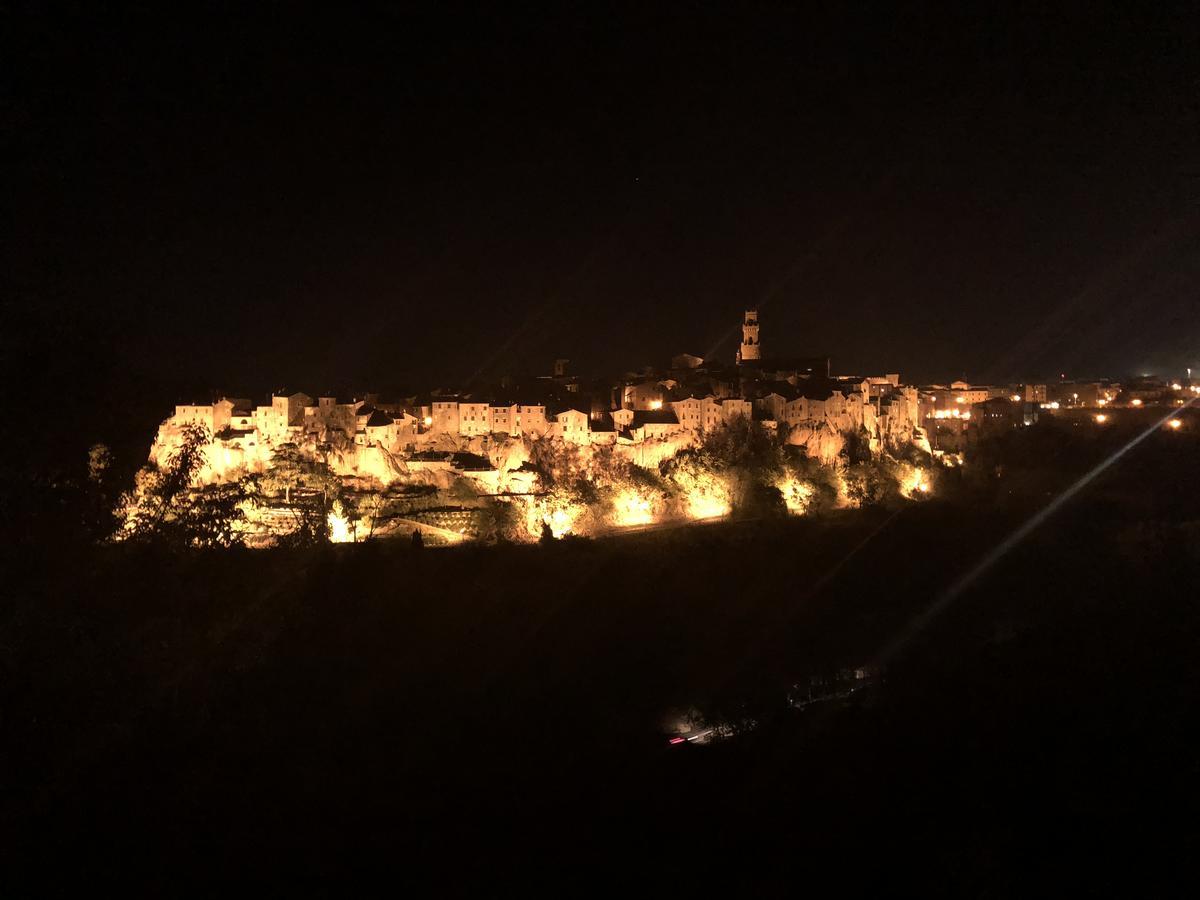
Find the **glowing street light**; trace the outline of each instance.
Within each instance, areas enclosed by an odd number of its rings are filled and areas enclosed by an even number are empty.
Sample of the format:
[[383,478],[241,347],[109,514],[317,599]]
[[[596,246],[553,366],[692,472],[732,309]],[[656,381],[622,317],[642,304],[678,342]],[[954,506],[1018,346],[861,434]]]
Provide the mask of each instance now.
[[1173,430],[1179,430],[1182,426],[1182,419],[1174,418],[1169,420],[1167,424]]
[[1140,407],[1144,402],[1139,398],[1135,398],[1131,401],[1131,405],[1135,407]]
[[1010,397],[1011,402],[1020,402],[1021,400],[1021,396],[1017,394],[1015,394]]
[[1099,424],[1104,424],[1108,419],[1107,415],[1102,413],[1098,414],[1094,417],[1096,422]]
[[663,406],[663,401],[660,399],[654,399],[649,402],[649,408],[652,410],[661,410]]

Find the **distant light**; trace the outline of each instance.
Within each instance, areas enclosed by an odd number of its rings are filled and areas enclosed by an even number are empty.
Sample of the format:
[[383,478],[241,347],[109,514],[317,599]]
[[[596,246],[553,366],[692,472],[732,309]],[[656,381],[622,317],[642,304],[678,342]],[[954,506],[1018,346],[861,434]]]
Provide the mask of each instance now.
[[960,396],[956,398],[956,403],[963,404],[966,402],[966,398],[962,396]]
[[1131,405],[1137,407],[1142,405],[1143,401],[1139,398],[1135,398],[1131,401]]
[[433,420],[432,416],[424,416],[423,422],[426,427],[433,425]]
[[1097,423],[1102,424],[1106,422],[1108,418],[1106,414],[1100,413],[1102,414],[1097,414],[1094,418]]
[[671,745],[675,745],[680,744],[685,742],[685,738],[681,737],[672,737],[669,742]]
[[1108,401],[1107,398],[1101,398],[1097,401],[1099,406],[1103,406],[1106,405]]
[[663,401],[660,399],[654,399],[649,402],[649,408],[652,410],[660,410],[663,405]]
[[1174,390],[1178,391],[1182,389],[1182,385],[1179,383],[1172,383],[1171,388]]
[[1168,425],[1171,429],[1176,430],[1180,429],[1183,423],[1181,419],[1175,418],[1168,421]]
[[1011,401],[1016,402],[1020,402],[1021,400],[1021,396],[1017,394],[1013,394],[1010,398]]

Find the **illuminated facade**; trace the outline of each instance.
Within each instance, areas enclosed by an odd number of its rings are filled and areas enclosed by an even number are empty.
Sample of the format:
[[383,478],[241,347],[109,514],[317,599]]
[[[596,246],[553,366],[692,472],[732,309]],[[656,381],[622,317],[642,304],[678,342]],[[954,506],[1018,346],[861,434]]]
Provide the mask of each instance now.
[[757,361],[761,359],[761,349],[759,335],[758,310],[747,310],[744,314],[742,329],[742,341],[738,351],[736,362],[740,365],[746,362]]

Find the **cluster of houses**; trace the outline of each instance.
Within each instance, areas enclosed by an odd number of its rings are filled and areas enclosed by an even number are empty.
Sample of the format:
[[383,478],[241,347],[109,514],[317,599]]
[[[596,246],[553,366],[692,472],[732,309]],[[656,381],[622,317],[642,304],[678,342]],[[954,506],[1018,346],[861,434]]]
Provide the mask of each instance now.
[[634,443],[693,436],[737,417],[751,418],[771,428],[816,428],[826,423],[843,430],[864,428],[873,433],[890,422],[918,426],[917,389],[900,386],[898,374],[872,378],[830,377],[828,358],[772,360],[761,355],[756,311],[747,311],[743,326],[743,340],[734,365],[721,365],[690,354],[678,355],[665,370],[646,369],[614,381],[587,381],[567,374],[567,360],[557,360],[553,374],[519,385],[387,402],[372,393],[345,403],[332,396],[313,397],[301,392],[273,394],[270,404],[254,405],[249,399],[228,397],[207,405],[179,405],[165,426],[201,425],[222,441],[249,450],[286,441],[351,442],[360,446],[418,450],[440,436],[471,438],[490,436],[550,438],[577,445]]
[[208,405],[179,405],[165,426],[202,425],[222,441],[256,455],[255,447],[309,441],[418,452],[445,436],[470,439],[488,436],[550,438],[572,444],[632,444],[693,437],[740,416],[753,419],[771,428],[786,429],[796,444],[819,430],[860,431],[875,441],[925,440],[926,434],[950,449],[972,430],[1030,424],[1044,408],[1104,405],[1123,395],[1119,385],[1062,383],[979,386],[960,381],[920,388],[902,385],[898,373],[869,377],[831,376],[828,358],[773,358],[763,354],[758,313],[750,309],[743,317],[742,341],[732,365],[680,353],[663,369],[648,368],[615,380],[588,380],[567,374],[568,360],[556,360],[553,374],[518,383],[510,381],[458,394],[443,393],[385,403],[374,393],[344,403],[332,396],[312,397],[304,393],[277,393],[268,404],[256,405],[246,398],[225,398]]

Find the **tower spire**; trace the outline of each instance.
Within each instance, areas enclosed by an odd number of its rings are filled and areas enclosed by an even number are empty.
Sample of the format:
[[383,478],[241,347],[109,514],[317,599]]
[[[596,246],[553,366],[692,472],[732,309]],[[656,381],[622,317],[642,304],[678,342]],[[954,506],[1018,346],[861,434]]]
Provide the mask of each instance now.
[[757,310],[745,310],[742,328],[743,336],[742,342],[737,355],[737,363],[740,365],[746,362],[760,360],[760,353],[759,330]]

